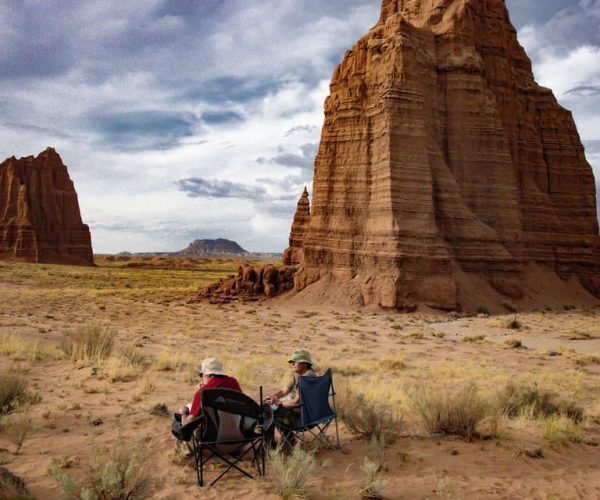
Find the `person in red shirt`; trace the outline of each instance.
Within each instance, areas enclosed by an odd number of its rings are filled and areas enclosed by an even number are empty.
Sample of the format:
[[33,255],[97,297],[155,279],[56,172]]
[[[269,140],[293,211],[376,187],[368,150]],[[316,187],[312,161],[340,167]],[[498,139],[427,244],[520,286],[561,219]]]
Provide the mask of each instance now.
[[233,377],[228,376],[225,372],[222,362],[215,358],[205,358],[202,362],[196,369],[203,378],[203,383],[199,384],[197,392],[194,395],[191,405],[184,406],[180,411],[182,415],[182,424],[185,425],[200,415],[202,411],[201,404],[201,396],[203,391],[207,389],[220,388],[228,389],[243,392],[237,380]]

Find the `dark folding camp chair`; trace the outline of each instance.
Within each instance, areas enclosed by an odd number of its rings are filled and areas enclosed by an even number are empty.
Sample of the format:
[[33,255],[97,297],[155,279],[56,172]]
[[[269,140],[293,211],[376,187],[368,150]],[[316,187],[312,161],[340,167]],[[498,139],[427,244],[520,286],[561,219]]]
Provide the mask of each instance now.
[[[316,443],[316,449],[322,444],[333,450],[339,447],[339,433],[335,403],[335,394],[331,369],[328,369],[322,376],[318,377],[303,376],[299,377],[298,388],[300,399],[300,416],[299,423],[291,425],[278,420],[276,411],[274,424],[280,431],[282,445],[293,447],[298,438],[303,448]],[[335,423],[335,446],[326,433],[331,423]]]
[[[265,457],[264,412],[262,407],[252,399],[243,393],[227,389],[214,388],[202,391],[202,420],[200,432],[195,432],[192,441],[198,481],[199,486],[204,486],[204,465],[213,458],[219,459],[229,466],[216,477],[209,486],[213,485],[233,468],[249,478],[254,478],[251,474],[242,468],[240,463],[251,451],[252,455],[252,465],[256,465],[258,475],[265,476]],[[203,456],[205,451],[209,453],[208,457]],[[261,428],[261,433],[256,432]]]

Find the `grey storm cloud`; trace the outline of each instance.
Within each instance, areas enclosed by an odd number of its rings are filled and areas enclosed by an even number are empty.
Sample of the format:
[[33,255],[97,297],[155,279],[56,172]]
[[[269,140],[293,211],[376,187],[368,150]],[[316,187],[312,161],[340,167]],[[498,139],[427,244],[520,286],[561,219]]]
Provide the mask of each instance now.
[[212,125],[217,125],[230,123],[235,122],[240,122],[244,121],[243,116],[238,113],[231,111],[214,111],[203,113],[201,117],[203,122]]
[[210,104],[221,104],[231,102],[238,103],[249,102],[263,98],[267,95],[275,92],[285,84],[285,82],[274,81],[270,82],[263,82],[232,76],[220,76],[222,77],[212,78],[197,84],[193,84],[182,93],[181,99],[193,102],[201,101]]
[[182,179],[175,182],[179,190],[186,193],[189,197],[214,199],[217,198],[240,198],[254,200],[263,199],[266,194],[266,190],[258,186],[256,187],[224,180],[212,180],[195,177]]
[[595,95],[600,95],[600,86],[594,85],[581,85],[568,90],[564,94],[590,95],[597,96]]
[[300,146],[301,154],[286,152],[280,146],[278,155],[269,158],[261,157],[257,158],[256,162],[262,164],[267,163],[272,163],[286,167],[292,167],[306,169],[310,169],[313,167],[314,159],[318,149],[318,143],[308,143]]
[[116,112],[96,115],[92,115],[89,119],[90,126],[101,136],[103,142],[121,150],[157,150],[170,148],[178,144],[181,139],[193,135],[198,122],[197,118],[189,113],[184,113],[157,111],[135,111],[133,112]]

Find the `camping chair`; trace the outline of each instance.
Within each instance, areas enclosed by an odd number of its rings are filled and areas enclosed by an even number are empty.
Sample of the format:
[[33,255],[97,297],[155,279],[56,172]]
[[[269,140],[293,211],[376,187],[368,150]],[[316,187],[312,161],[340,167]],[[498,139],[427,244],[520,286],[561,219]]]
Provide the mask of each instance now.
[[[252,399],[243,393],[227,389],[214,388],[202,391],[202,420],[200,431],[195,433],[192,440],[198,484],[204,486],[204,465],[213,458],[219,459],[229,466],[209,485],[212,486],[233,468],[249,478],[254,478],[248,471],[242,469],[240,462],[248,453],[252,452],[252,464],[256,465],[259,476],[265,476],[265,460],[264,409]],[[208,457],[204,457],[205,450],[210,453]],[[257,433],[257,428],[261,428],[261,433]]]
[[[298,388],[300,399],[300,422],[296,425],[288,425],[275,418],[274,423],[280,432],[282,446],[294,447],[294,441],[299,438],[303,448],[310,444],[316,443],[316,449],[322,444],[333,450],[340,447],[339,433],[335,403],[335,394],[331,369],[328,369],[322,376],[318,377],[303,376],[299,377]],[[336,444],[334,445],[325,432],[333,422],[335,425],[335,434]]]

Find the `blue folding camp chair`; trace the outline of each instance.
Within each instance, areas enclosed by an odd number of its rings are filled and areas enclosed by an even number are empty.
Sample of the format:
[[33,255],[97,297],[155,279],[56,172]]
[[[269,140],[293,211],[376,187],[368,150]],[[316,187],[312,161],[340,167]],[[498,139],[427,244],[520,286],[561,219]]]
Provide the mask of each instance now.
[[[331,369],[328,369],[322,376],[318,377],[303,376],[299,377],[298,388],[300,398],[299,423],[290,423],[278,420],[276,410],[274,423],[281,436],[281,445],[293,447],[298,438],[303,448],[316,443],[316,449],[322,444],[333,450],[340,447],[339,433],[335,403],[335,394]],[[326,432],[333,422],[335,426],[335,445],[328,437]]]

